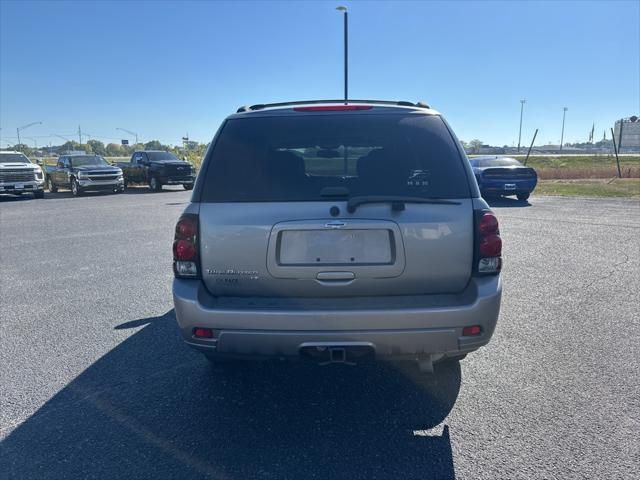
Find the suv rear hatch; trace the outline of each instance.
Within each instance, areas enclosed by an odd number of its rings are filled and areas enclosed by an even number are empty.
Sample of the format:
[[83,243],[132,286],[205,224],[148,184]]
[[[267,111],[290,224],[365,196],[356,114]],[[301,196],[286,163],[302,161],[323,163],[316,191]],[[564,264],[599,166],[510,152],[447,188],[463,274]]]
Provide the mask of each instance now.
[[353,111],[300,112],[291,110],[242,114],[227,119],[208,154],[199,191],[200,258],[203,281],[211,294],[229,296],[304,297],[397,295],[462,292],[471,277],[474,242],[473,209],[467,172],[453,137],[440,116],[407,109],[376,107],[361,109]]

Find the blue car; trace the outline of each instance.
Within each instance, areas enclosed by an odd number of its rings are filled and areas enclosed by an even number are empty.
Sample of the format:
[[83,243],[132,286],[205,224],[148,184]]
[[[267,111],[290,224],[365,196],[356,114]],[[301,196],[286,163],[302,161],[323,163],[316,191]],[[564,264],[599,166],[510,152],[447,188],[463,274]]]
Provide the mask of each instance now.
[[533,168],[527,167],[514,158],[493,156],[483,156],[469,159],[483,197],[515,196],[522,201],[526,201],[536,186],[537,182],[537,176],[536,172]]

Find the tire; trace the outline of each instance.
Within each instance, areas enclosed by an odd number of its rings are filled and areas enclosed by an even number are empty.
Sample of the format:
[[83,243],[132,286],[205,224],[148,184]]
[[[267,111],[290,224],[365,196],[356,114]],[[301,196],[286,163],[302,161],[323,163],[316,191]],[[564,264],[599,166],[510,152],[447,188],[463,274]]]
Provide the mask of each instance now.
[[517,199],[521,201],[525,201],[529,199],[530,195],[530,193],[521,193],[516,195]]
[[44,190],[39,190],[34,192],[34,198],[37,199],[43,199],[44,197]]
[[186,183],[182,185],[185,190],[192,190],[194,186],[194,184],[192,183]]
[[47,188],[50,193],[55,193],[59,190],[58,189],[53,182],[50,176],[48,176],[47,179]]
[[82,191],[80,186],[75,178],[71,178],[71,192],[74,197],[77,197],[82,195]]
[[149,186],[152,191],[157,192],[161,191],[162,189],[162,184],[157,180],[155,176],[152,176],[149,181]]

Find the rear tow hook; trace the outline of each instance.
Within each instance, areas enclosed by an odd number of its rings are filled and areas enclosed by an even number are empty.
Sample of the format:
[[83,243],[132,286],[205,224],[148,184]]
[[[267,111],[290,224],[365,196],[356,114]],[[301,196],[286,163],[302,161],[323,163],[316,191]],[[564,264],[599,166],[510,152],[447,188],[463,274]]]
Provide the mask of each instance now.
[[340,363],[352,366],[356,366],[356,363],[347,360],[347,352],[345,348],[341,347],[328,347],[329,355],[329,360],[324,362],[319,363],[320,366],[325,366],[334,363]]

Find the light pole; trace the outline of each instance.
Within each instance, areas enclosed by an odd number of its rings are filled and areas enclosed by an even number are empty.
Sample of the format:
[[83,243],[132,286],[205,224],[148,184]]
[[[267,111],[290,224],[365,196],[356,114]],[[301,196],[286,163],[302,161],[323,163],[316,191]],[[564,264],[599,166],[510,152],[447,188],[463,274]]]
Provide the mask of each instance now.
[[566,112],[568,109],[567,107],[563,107],[563,115],[562,128],[560,144],[560,152],[562,152],[563,146],[563,140],[565,124],[565,120]]
[[135,136],[136,142],[137,145],[138,143],[138,134],[129,130],[123,128],[117,127],[116,130],[119,130],[129,134]]
[[521,105],[520,122],[519,133],[519,137],[517,151],[520,152],[521,140],[522,125],[523,119],[523,112],[524,104],[526,103],[526,99],[521,99],[520,101]]
[[344,22],[344,100],[346,105],[348,98],[348,12],[346,6],[337,6],[336,10],[343,12]]
[[18,145],[22,144],[21,143],[20,138],[20,131],[24,130],[29,127],[34,126],[32,125],[42,124],[42,122],[40,121],[38,122],[34,122],[17,128],[16,131],[17,131]]

